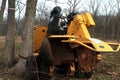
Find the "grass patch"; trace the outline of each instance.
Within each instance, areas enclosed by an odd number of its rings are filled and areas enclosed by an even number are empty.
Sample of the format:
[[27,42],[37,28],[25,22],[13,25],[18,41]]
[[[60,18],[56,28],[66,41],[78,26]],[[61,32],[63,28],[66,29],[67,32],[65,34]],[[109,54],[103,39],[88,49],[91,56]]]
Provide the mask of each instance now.
[[[3,62],[4,51],[5,43],[6,42],[0,42],[0,80],[24,80],[21,78],[19,78],[15,75],[11,75],[13,74],[8,73],[8,71],[10,68],[6,66]],[[18,55],[20,52],[21,43],[19,42],[15,42],[15,58],[16,62],[18,59]]]

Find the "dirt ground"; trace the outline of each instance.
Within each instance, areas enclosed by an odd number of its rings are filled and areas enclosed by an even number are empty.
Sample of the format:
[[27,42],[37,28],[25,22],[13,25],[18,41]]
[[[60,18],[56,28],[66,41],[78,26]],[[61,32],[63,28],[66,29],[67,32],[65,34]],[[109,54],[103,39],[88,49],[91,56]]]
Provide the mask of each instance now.
[[[117,53],[102,53],[102,59],[100,63],[98,64],[98,68],[96,72],[94,74],[92,78],[88,80],[120,80],[120,52]],[[2,59],[3,60],[4,49],[5,41],[5,37],[0,37],[0,80],[26,80],[21,77],[8,73],[8,71],[10,68],[6,67],[8,66],[3,65]],[[21,38],[20,37],[16,37],[16,54],[20,53],[19,52],[20,47],[19,45],[21,41]],[[81,79],[70,78],[72,79],[68,79],[71,80],[79,80]]]
[[[12,74],[7,71],[11,68],[9,68],[3,64],[3,56],[4,52],[5,40],[5,36],[0,36],[0,80],[25,80],[20,77]],[[15,37],[16,48],[14,49],[16,49],[15,52],[17,55],[20,50],[20,47],[21,37]]]

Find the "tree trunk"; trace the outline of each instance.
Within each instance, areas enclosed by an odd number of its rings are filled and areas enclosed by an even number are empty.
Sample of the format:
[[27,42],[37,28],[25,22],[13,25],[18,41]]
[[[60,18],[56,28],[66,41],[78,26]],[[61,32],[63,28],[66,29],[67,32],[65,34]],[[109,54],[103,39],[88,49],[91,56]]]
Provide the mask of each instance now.
[[1,8],[0,13],[0,34],[1,36],[4,32],[3,29],[4,31],[3,20],[4,11],[6,4],[6,0],[2,0]]
[[2,0],[2,4],[0,12],[0,25],[1,25],[3,21],[3,17],[4,11],[6,4],[6,0]]
[[4,57],[4,63],[9,66],[12,64],[13,64],[14,60],[14,53],[15,39],[15,35],[14,37],[15,33],[15,1],[9,0],[8,1],[8,7],[9,5],[8,12],[7,24],[8,28],[6,38],[5,50]]
[[36,12],[36,8],[37,0],[27,0],[27,3],[25,16],[25,20],[23,24],[24,24],[24,27],[22,37],[22,43],[20,55],[21,56],[18,62],[14,68],[15,69],[16,69],[18,73],[19,70],[19,74],[18,75],[25,72],[25,68],[26,60],[25,58],[30,57],[28,56],[32,55],[33,43],[33,29],[35,16]]

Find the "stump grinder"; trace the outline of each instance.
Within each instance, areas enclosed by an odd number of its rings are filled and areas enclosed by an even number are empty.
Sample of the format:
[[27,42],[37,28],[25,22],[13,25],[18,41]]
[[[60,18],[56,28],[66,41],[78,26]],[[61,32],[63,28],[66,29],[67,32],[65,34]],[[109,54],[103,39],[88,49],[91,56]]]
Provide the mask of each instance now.
[[59,30],[58,29],[57,33],[51,33],[55,30],[52,30],[52,32],[50,32],[48,27],[44,26],[37,25],[34,29],[33,44],[34,45],[33,56],[32,56],[28,58],[26,66],[27,70],[27,80],[63,80],[63,78],[73,77],[78,78],[83,78],[88,79],[92,77],[94,71],[96,71],[98,62],[101,61],[102,57],[101,54],[104,53],[113,53],[118,52],[120,48],[120,44],[118,43],[111,43],[105,42],[99,39],[93,38],[91,36],[88,30],[90,28],[96,25],[90,13],[88,12],[86,12],[82,14],[75,14],[73,18],[69,23],[69,24],[65,21],[61,21],[62,26],[59,26],[63,28]]

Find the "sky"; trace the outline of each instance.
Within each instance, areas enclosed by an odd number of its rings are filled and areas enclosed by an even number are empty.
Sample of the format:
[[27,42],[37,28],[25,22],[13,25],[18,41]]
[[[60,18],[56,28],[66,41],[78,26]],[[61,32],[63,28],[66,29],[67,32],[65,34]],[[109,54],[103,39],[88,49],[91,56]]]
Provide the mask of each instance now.
[[[94,8],[95,7],[97,7],[97,5],[101,5],[99,6],[100,10],[99,13],[104,14],[105,13],[109,13],[111,9],[110,7],[112,4],[113,12],[112,13],[116,12],[117,14],[117,7],[116,9],[117,5],[115,4],[117,4],[116,0],[98,0],[98,3],[94,3],[94,1],[96,0],[81,0],[80,4],[79,5],[79,9],[78,9],[80,12],[84,11],[88,11],[92,13],[92,9],[91,11],[90,7],[93,7],[91,4],[94,4]],[[39,0],[38,1],[37,5],[40,7],[42,6],[40,6],[41,4],[39,3],[43,2],[44,3],[46,1],[45,5],[46,4],[47,5],[46,8],[50,10],[49,11],[51,11],[51,9],[57,5],[58,7],[59,5],[62,9],[63,10],[65,11],[65,7],[66,8],[69,6],[64,3],[67,3],[67,0],[58,0],[58,2],[60,3],[56,4],[53,2],[55,0]],[[23,17],[25,12],[25,8],[26,0],[17,0],[15,1],[19,2],[19,7],[17,5],[16,10],[16,18],[21,17]],[[4,15],[6,18],[7,14],[8,10],[7,12],[8,6],[6,6]],[[22,11],[19,15],[19,13],[18,8],[20,7]],[[0,8],[1,6],[2,0],[0,0]],[[120,4],[119,7],[120,9]],[[92,1],[93,3],[91,3]]]

